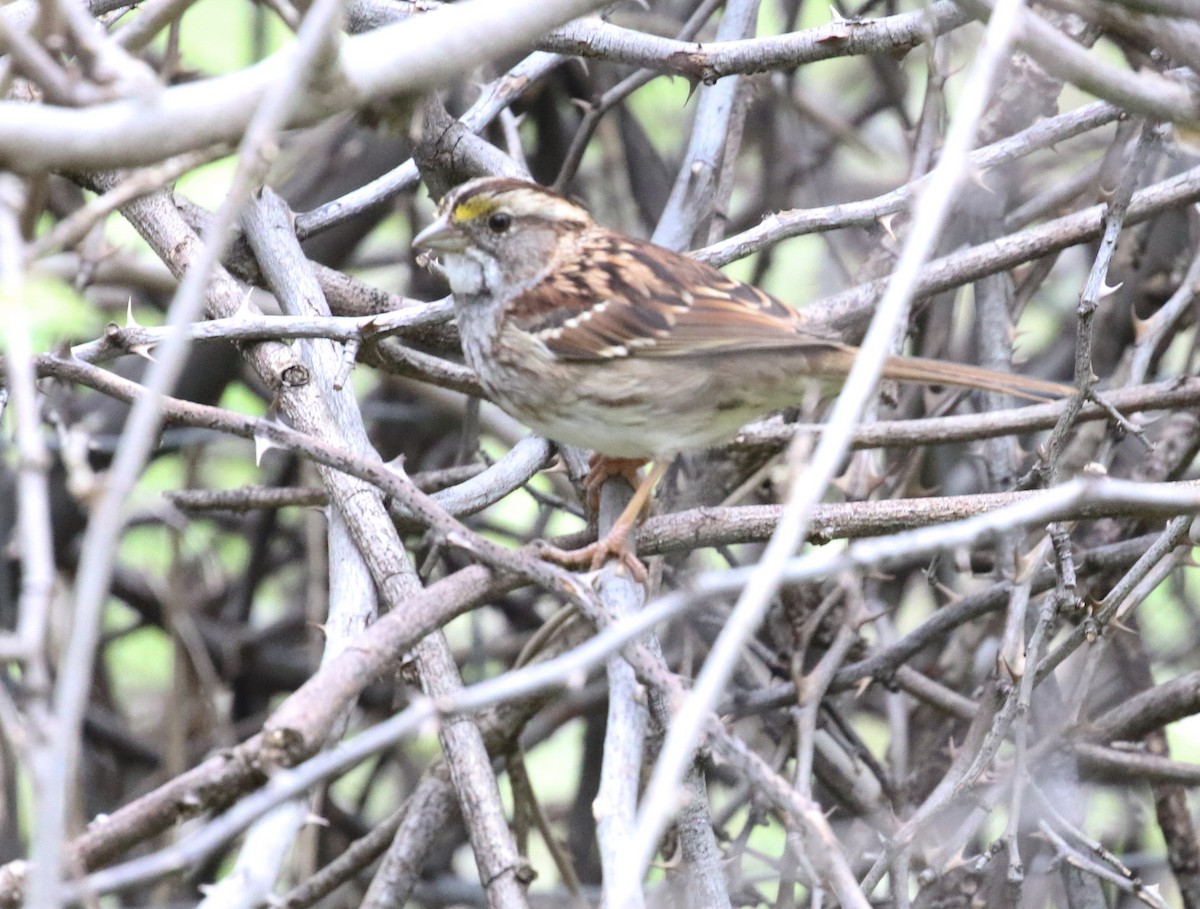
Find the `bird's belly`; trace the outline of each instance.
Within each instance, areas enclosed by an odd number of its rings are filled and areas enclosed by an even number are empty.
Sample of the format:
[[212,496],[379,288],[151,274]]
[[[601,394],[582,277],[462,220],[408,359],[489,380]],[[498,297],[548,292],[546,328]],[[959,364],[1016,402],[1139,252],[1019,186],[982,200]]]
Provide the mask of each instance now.
[[491,389],[491,396],[507,412],[538,433],[554,441],[616,457],[653,458],[660,455],[661,441],[650,429],[652,418],[646,405],[637,398],[616,399],[612,396],[580,392],[579,386],[564,382],[518,386],[515,382]]
[[531,381],[519,364],[499,365],[493,360],[488,392],[505,411],[549,439],[617,457],[654,459],[717,445],[733,437],[743,424],[771,408],[762,402],[746,402],[742,395],[696,394],[697,375],[669,377],[679,381],[662,381],[663,376],[633,376],[625,369],[606,370],[600,364],[556,364],[555,381]]
[[[765,413],[802,399],[802,391],[812,382],[811,376],[793,372],[769,356],[741,363],[736,371],[718,364],[698,362],[689,358],[625,359],[610,362],[558,360],[543,345],[520,332],[506,333],[503,344],[494,340],[488,330],[463,331],[465,356],[492,399],[511,415],[549,439],[617,457],[656,459],[721,444],[733,437],[742,425]],[[478,315],[470,310],[459,317]]]

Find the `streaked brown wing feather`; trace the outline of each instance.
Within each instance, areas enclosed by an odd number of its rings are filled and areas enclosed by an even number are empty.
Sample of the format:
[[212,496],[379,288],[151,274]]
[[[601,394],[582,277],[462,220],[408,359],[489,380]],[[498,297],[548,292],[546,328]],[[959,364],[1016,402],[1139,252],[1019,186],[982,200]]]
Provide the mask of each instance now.
[[555,355],[570,360],[600,360],[624,357],[682,357],[737,351],[843,346],[810,330],[800,315],[770,295],[735,280],[708,265],[657,246],[597,229],[584,233],[557,269],[551,269],[548,277],[515,300],[509,315],[518,326],[538,336]]

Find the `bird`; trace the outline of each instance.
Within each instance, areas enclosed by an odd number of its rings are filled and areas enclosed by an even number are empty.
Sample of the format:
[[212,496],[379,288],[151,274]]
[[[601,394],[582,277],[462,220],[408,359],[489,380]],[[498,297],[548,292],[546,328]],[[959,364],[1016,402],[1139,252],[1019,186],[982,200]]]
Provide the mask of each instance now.
[[[813,385],[832,386],[847,375],[859,350],[773,296],[694,258],[596,224],[586,208],[559,193],[523,178],[492,176],[473,179],[452,188],[440,201],[433,221],[413,238],[413,246],[439,261],[451,288],[464,357],[491,401],[547,439],[597,452],[586,484],[594,490],[603,478],[649,461],[653,465],[629,504],[604,537],[576,553],[575,562],[597,568],[615,554],[632,567],[626,539],[656,485],[677,453],[711,448],[730,440],[747,422],[800,401]],[[1039,399],[1070,395],[1074,389],[1058,383],[927,358],[891,356],[884,363],[882,377],[898,381],[973,388]]]

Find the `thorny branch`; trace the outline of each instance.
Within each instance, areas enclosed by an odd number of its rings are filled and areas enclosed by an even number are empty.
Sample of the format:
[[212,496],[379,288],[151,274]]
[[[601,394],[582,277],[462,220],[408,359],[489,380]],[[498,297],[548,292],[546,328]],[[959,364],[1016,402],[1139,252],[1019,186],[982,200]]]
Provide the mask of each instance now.
[[[1194,0],[938,2],[825,9],[788,0],[664,0],[645,10],[587,2],[330,2],[258,4],[247,32],[186,1],[16,0],[0,10],[0,433],[0,656],[7,670],[0,694],[0,904],[363,905],[602,906],[867,905],[1200,905],[1200,844],[1189,799],[1200,773],[1185,721],[1200,712],[1200,621],[1191,556],[1200,432],[1196,298],[1200,282],[1200,165],[1186,140],[1200,118]],[[934,389],[884,389],[876,406],[871,375],[855,374],[829,420],[815,394],[746,427],[727,449],[681,457],[635,537],[651,583],[564,571],[527,543],[586,544],[622,504],[621,480],[604,486],[597,517],[578,487],[585,455],[532,436],[494,406],[460,355],[451,299],[406,249],[429,215],[428,194],[481,172],[527,173],[586,202],[600,222],[733,268],[854,344],[878,311],[859,373],[892,348],[1072,383],[1076,396],[1022,407]],[[229,154],[230,184],[209,195],[201,169]],[[213,59],[214,35],[244,55],[251,65]]]

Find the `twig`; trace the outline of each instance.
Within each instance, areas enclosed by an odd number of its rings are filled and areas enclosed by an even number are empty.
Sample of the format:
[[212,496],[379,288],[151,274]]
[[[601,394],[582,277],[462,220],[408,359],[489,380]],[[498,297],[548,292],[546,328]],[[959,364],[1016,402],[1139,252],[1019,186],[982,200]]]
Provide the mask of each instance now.
[[[296,217],[296,234],[303,240],[384,203],[389,199],[418,183],[419,173],[415,161],[409,159],[394,169],[342,196]],[[527,87],[564,62],[564,57],[535,51],[502,77],[488,85],[479,98],[458,121],[474,132],[481,131]]]
[[[1045,70],[1099,97],[1112,101],[1127,110],[1158,119],[1187,122],[1194,122],[1200,118],[1200,99],[1193,88],[1186,83],[1167,79],[1152,70],[1133,71],[1118,69],[1058,31],[1031,11],[1023,11],[1016,43],[1038,61]],[[995,14],[991,0],[961,0],[962,6],[981,20]]]
[[[615,902],[611,894],[628,870],[620,865],[621,848],[633,832],[648,716],[633,668],[618,653],[606,662],[609,701],[599,789],[593,804],[597,841],[604,883],[605,905],[617,909],[638,909],[646,905],[640,887],[628,889],[624,902]],[[605,573],[601,579],[600,595],[617,621],[637,613],[643,596],[640,586],[629,579]]]
[[683,76],[694,82],[713,83],[725,76],[781,68],[786,69],[821,60],[864,54],[886,54],[906,51],[962,25],[969,18],[948,0],[939,0],[923,10],[866,20],[849,20],[839,16],[826,25],[764,39],[753,38],[700,44],[643,34],[595,19],[574,22],[557,30],[539,43],[542,49],[646,67],[658,72]]
[[[452,312],[452,304],[447,300],[428,304],[417,304],[390,312],[363,316],[297,315],[269,316],[250,311],[190,324],[184,328],[190,339],[241,341],[298,339],[328,339],[347,343],[375,339],[393,333],[415,330],[446,321]],[[73,346],[71,355],[85,362],[103,362],[134,349],[152,349],[164,343],[172,332],[167,327],[110,324],[102,338]]]
[[1046,460],[1052,480],[1058,480],[1061,468],[1059,460],[1075,417],[1089,396],[1096,378],[1092,368],[1092,325],[1095,312],[1102,295],[1107,292],[1105,283],[1109,265],[1134,192],[1140,180],[1149,151],[1157,142],[1155,126],[1148,123],[1143,125],[1142,132],[1136,147],[1130,151],[1118,185],[1105,210],[1103,236],[1077,308],[1076,350],[1074,376],[1077,392],[1058,421],[1048,443]]
[[[734,155],[737,149],[727,147],[730,137],[741,132],[734,129],[735,99],[740,82],[736,77],[703,87],[691,135],[664,212],[657,225],[652,238],[655,243],[678,251],[690,248],[696,238],[706,237],[721,168],[727,154]],[[754,31],[759,5],[755,0],[734,0],[727,4],[718,28],[717,41],[725,41],[746,38]]]
[[[1100,236],[1103,231],[1104,206],[1099,205],[933,260],[922,269],[915,291],[919,297],[956,287],[987,274],[995,273]],[[1124,219],[1126,225],[1138,223],[1167,208],[1194,201],[1200,197],[1200,167],[1160,182],[1135,193]],[[878,295],[885,282],[878,280],[861,285],[810,305],[806,311],[816,324],[832,326],[839,331],[851,330],[861,319],[861,314]]]
[[[141,99],[123,100],[79,110],[30,105],[14,101],[0,102],[0,161],[11,167],[42,172],[55,169],[94,169],[143,165],[202,146],[234,139],[248,129],[251,111],[282,83],[297,57],[292,47],[246,70],[162,89],[150,113]],[[329,115],[403,92],[413,97],[474,65],[522,48],[553,27],[597,8],[598,0],[499,0],[466,8],[450,4],[430,13],[346,39],[339,49],[334,78],[304,85],[283,125],[291,127],[314,124]]]
[[[611,109],[635,91],[649,82],[659,74],[655,70],[643,68],[624,78],[595,101],[589,104],[565,154],[553,185],[556,190],[564,193],[574,176],[590,140],[602,117]],[[676,40],[689,41],[694,37],[723,0],[702,0],[676,35]]]
[[1076,626],[1066,640],[1042,659],[1036,667],[1037,681],[1041,681],[1084,642],[1092,629],[1104,627],[1128,601],[1135,602],[1130,596],[1152,570],[1171,554],[1186,537],[1192,521],[1187,517],[1179,517],[1170,521],[1154,543],[1128,572],[1118,582],[1094,611],[1094,624],[1086,623]]
[[[21,675],[28,686],[28,750],[33,787],[38,801],[51,800],[50,790],[58,789],[60,805],[74,785],[69,764],[63,767],[53,749],[62,740],[55,735],[58,719],[51,710],[51,677],[45,662],[55,574],[48,476],[50,462],[41,431],[29,324],[20,299],[25,280],[19,217],[25,198],[25,188],[16,176],[0,173],[0,296],[16,304],[6,307],[10,323],[3,334],[6,386],[11,398],[18,457],[16,492],[18,515],[13,540],[18,546],[21,570],[16,633],[1,636],[7,658],[22,661]],[[62,873],[61,826],[38,817],[31,834],[31,892],[45,894],[56,886]]]
[[[160,189],[195,168],[229,154],[231,149],[228,144],[219,144],[210,148],[183,154],[168,160],[157,166],[144,168],[125,177],[108,191],[91,200],[55,224],[53,228],[35,239],[26,249],[26,262],[30,264],[44,256],[78,243],[96,224],[129,202]],[[164,328],[159,331],[164,337],[168,330]]]
[[[783,575],[785,561],[802,541],[811,509],[823,492],[848,446],[851,428],[874,389],[892,340],[908,309],[920,268],[936,237],[965,168],[976,122],[982,111],[994,73],[1004,57],[1017,3],[1006,4],[1004,16],[995,16],[972,76],[973,88],[952,127],[929,191],[919,199],[912,229],[856,361],[829,419],[831,431],[823,435],[810,464],[802,471],[795,459],[801,447],[794,444],[789,455],[793,469],[785,514],[709,656],[693,690],[669,731],[640,810],[637,834],[626,850],[629,866],[640,874],[648,866],[673,806],[675,786],[691,756],[706,715],[719,697],[744,641],[757,627]],[[844,905],[866,906],[863,890],[835,886]]]
[[[1069,405],[1065,400],[1049,403],[984,413],[902,420],[883,420],[854,428],[852,448],[890,447],[905,448],[944,443],[972,441],[996,436],[1052,429]],[[1189,408],[1200,402],[1200,379],[1185,377],[1152,385],[1128,387],[1104,392],[1103,396],[1108,405],[1125,414],[1158,409],[1169,411]],[[750,424],[731,443],[733,448],[748,449],[765,447],[780,448],[798,434],[823,432],[823,425],[770,423]],[[1109,409],[1090,401],[1080,410],[1075,422],[1109,418]]]
[[1115,872],[1081,855],[1068,844],[1050,825],[1043,821],[1039,823],[1039,829],[1051,842],[1065,861],[1115,886],[1120,890],[1135,895],[1139,900],[1156,909],[1167,909],[1167,905],[1156,890],[1144,887],[1138,878],[1131,879]]
[[[146,392],[134,404],[99,502],[95,507],[84,536],[74,591],[74,622],[55,696],[55,710],[58,719],[53,752],[53,772],[64,784],[47,793],[39,812],[49,837],[61,843],[66,825],[67,795],[76,771],[80,728],[91,678],[101,611],[107,596],[117,541],[123,526],[123,513],[129,492],[140,474],[161,423],[160,399],[179,377],[189,345],[188,334],[177,327],[196,321],[206,302],[206,284],[219,259],[238,208],[248,194],[252,180],[262,167],[261,149],[273,141],[296,101],[295,95],[301,83],[321,61],[330,63],[328,42],[341,5],[337,0],[317,0],[299,35],[296,53],[276,83],[265,92],[240,144],[238,166],[225,200],[213,220],[210,241],[202,244],[182,280],[167,316],[167,325],[177,329],[168,336],[146,374]],[[31,883],[30,900],[51,909],[59,905],[59,868],[56,856],[47,856]],[[97,182],[111,190],[117,181],[110,176]],[[145,200],[129,203],[139,207]]]
[[[782,240],[815,232],[858,226],[872,226],[888,215],[904,211],[930,182],[929,175],[920,175],[901,187],[871,199],[809,209],[782,211],[771,215],[754,227],[695,252],[697,258],[715,265],[724,265]],[[1037,123],[1021,132],[974,151],[969,158],[970,166],[982,172],[1015,160],[1117,120],[1121,115],[1121,109],[1106,102],[1097,102]]]

